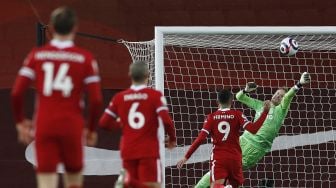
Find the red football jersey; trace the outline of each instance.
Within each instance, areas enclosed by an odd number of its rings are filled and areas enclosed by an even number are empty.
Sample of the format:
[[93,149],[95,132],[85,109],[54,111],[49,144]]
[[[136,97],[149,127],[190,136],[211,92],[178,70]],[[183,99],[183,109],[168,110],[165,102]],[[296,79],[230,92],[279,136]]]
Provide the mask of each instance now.
[[247,120],[243,113],[239,111],[227,108],[225,109],[220,109],[213,113],[208,116],[200,133],[197,138],[189,149],[185,156],[188,160],[193,153],[206,138],[206,136],[210,134],[212,139],[213,145],[213,151],[211,155],[211,160],[215,160],[225,158],[236,160],[241,160],[241,149],[239,143],[240,129],[243,128],[254,134],[259,130],[267,116],[268,111],[264,111],[261,115],[258,120],[253,123]]
[[106,117],[115,119],[120,118],[120,123],[122,127],[122,134],[123,134],[120,145],[121,157],[125,160],[129,160],[150,157],[155,157],[159,158],[160,144],[159,144],[163,139],[159,138],[159,125],[164,124],[167,131],[172,140],[176,140],[174,127],[168,113],[168,108],[166,105],[166,99],[159,91],[149,88],[144,85],[139,86],[132,86],[131,88],[119,93],[115,95],[101,120],[103,122]]
[[[100,79],[98,75],[98,68],[96,62],[91,53],[74,45],[72,41],[60,41],[55,39],[43,47],[32,50],[26,59],[23,66],[20,70],[18,79],[22,78],[34,81],[37,94],[37,101],[35,115],[35,119],[37,127],[37,131],[55,130],[56,131],[66,130],[72,126],[84,126],[84,121],[82,114],[83,101],[82,100],[85,88],[93,83],[99,83]],[[18,99],[13,99],[13,104],[16,109],[16,121],[19,122],[23,119],[23,114],[20,109],[20,102],[14,102]],[[98,99],[100,96],[100,89],[98,84],[93,93],[96,92]],[[22,84],[17,84],[13,92],[19,91]]]
[[243,114],[243,113],[237,110],[233,110],[226,108],[228,109],[221,109],[209,115],[208,116],[202,129],[202,130],[211,135],[212,140],[213,144],[213,149],[211,157],[211,160],[216,160],[219,158],[227,158],[241,160],[241,149],[239,143],[240,130],[246,126],[249,122],[247,118]]

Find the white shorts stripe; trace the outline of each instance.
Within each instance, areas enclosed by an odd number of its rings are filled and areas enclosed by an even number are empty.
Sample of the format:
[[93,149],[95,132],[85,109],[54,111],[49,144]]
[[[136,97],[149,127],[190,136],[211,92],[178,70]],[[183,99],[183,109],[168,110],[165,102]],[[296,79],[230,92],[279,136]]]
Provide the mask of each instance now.
[[114,118],[117,118],[117,115],[113,112],[108,109],[105,109],[105,113],[106,113]]
[[212,182],[215,182],[215,178],[214,173],[215,164],[216,160],[213,160],[211,170],[211,174]]
[[168,107],[164,106],[162,106],[156,109],[156,113],[158,113],[163,110],[169,110]]
[[96,76],[89,76],[84,79],[84,83],[87,84],[91,83],[98,82],[100,81],[100,77],[95,75]]
[[32,80],[36,79],[35,78],[35,73],[33,69],[26,67],[22,67],[19,72],[19,75],[27,77],[31,79]]
[[162,176],[161,171],[161,164],[160,159],[157,159],[157,182],[160,183],[161,183],[162,179],[161,181],[162,177],[160,176]]

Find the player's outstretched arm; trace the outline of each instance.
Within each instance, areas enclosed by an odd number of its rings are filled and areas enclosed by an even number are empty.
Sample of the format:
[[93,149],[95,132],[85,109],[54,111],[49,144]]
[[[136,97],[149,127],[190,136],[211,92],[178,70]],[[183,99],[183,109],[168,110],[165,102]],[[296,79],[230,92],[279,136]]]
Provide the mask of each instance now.
[[311,77],[310,79],[310,74],[306,72],[305,72],[301,74],[301,78],[300,79],[297,83],[296,85],[295,85],[286,93],[281,102],[280,105],[282,109],[287,110],[289,107],[291,102],[297,91],[305,85],[309,83],[310,83]]
[[266,118],[270,108],[271,108],[271,101],[268,100],[264,102],[264,108],[262,113],[258,119],[254,123],[250,122],[246,122],[243,127],[246,130],[253,134],[256,134],[263,124]]
[[257,84],[253,82],[248,82],[243,90],[239,91],[236,95],[236,99],[246,105],[250,107],[250,108],[257,109],[261,108],[263,106],[263,102],[259,100],[251,98],[246,94],[256,90],[257,88]]
[[182,167],[187,161],[191,156],[198,148],[206,138],[208,134],[203,128],[202,130],[196,139],[192,144],[185,155],[186,156],[177,163],[177,167],[178,169],[182,168]]
[[178,168],[182,168],[182,167],[185,163],[197,149],[199,147],[209,134],[211,129],[212,124],[212,120],[211,115],[209,115],[206,120],[201,131],[196,139],[192,144],[185,155],[185,157],[178,162],[177,165]]

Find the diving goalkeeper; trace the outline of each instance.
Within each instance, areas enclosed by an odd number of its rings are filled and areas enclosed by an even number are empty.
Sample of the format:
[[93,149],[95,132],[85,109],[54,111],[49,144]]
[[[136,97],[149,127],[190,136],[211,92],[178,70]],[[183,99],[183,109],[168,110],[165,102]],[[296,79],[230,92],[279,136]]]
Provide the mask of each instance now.
[[[285,88],[281,88],[276,91],[271,100],[272,104],[267,117],[263,125],[256,134],[252,134],[246,130],[240,137],[240,144],[242,151],[242,164],[244,170],[249,169],[256,165],[267,153],[271,151],[272,144],[280,129],[287,114],[292,100],[298,90],[304,85],[310,83],[310,77],[309,73],[305,72],[301,75],[300,80],[287,92]],[[246,94],[256,90],[257,86],[254,82],[250,82],[246,84],[245,89],[240,91],[236,95],[237,100],[248,106],[256,111],[255,120],[257,120],[261,114],[263,110],[263,101],[251,98]],[[203,176],[196,186],[196,188],[206,188],[210,186],[210,172],[209,172]]]

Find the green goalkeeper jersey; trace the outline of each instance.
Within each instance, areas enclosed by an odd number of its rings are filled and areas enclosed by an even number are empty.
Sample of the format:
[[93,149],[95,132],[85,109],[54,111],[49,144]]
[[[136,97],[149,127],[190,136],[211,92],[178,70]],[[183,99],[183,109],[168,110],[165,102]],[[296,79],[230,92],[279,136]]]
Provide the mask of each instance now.
[[[289,110],[290,104],[298,89],[296,87],[292,87],[284,96],[280,104],[277,106],[272,105],[269,111],[268,116],[265,121],[263,125],[255,135],[245,130],[241,137],[247,140],[254,146],[258,148],[263,149],[267,152],[271,151],[273,141],[278,134],[279,130],[280,129]],[[245,104],[251,108],[253,108],[256,112],[254,120],[258,119],[263,111],[263,101],[251,98],[242,91],[239,91],[236,95],[237,100]]]

